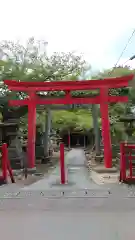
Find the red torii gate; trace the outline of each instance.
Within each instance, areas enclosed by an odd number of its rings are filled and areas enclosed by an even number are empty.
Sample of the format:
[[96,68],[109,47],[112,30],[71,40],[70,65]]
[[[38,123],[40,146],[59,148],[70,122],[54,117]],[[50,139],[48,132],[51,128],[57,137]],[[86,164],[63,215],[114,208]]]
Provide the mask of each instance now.
[[[74,81],[40,82],[21,82],[14,80],[5,80],[4,83],[8,86],[9,90],[14,91],[18,91],[27,92],[29,98],[22,100],[10,100],[8,104],[16,106],[28,105],[28,144],[27,148],[28,154],[29,168],[35,168],[35,138],[36,130],[35,132],[36,126],[36,104],[42,105],[61,104],[100,104],[101,117],[102,121],[102,133],[104,148],[104,164],[106,168],[112,168],[112,153],[110,131],[110,127],[108,111],[108,103],[125,102],[129,101],[127,96],[109,96],[107,91],[111,88],[119,88],[128,86],[128,82],[133,79],[134,75],[129,75],[127,76],[114,78],[110,78],[102,80],[92,80]],[[70,93],[71,91],[84,90],[94,90],[99,88],[100,92],[100,95],[95,97],[89,97],[83,98],[79,97],[72,97]],[[64,91],[66,95],[62,98],[41,99],[41,98],[35,94],[40,91]]]

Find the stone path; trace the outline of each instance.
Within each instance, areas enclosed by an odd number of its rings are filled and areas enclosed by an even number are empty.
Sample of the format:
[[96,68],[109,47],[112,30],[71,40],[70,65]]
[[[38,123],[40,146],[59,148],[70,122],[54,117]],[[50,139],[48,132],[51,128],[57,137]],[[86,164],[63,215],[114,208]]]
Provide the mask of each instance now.
[[[0,199],[0,216],[1,228],[0,232],[1,238],[8,239],[10,238],[15,240],[20,239],[20,240],[27,239],[38,240],[36,239],[45,240],[43,239],[52,240],[70,240],[68,239],[80,240],[84,239],[87,240],[92,239],[97,240],[101,239],[108,240],[120,240],[134,239],[135,233],[135,229],[134,225],[135,219],[135,205],[134,190],[133,188],[129,189],[124,185],[109,185],[105,188],[94,183],[90,180],[84,165],[85,157],[83,150],[78,149],[74,149],[68,153],[66,157],[66,163],[69,170],[68,173],[68,177],[69,185],[64,187],[59,184],[60,180],[59,175],[59,168],[58,166],[50,176],[31,185],[16,191],[21,191],[19,196],[4,199]],[[63,191],[65,191],[67,195],[49,198],[46,195],[48,191],[57,192],[58,196]],[[87,190],[87,194],[83,195],[86,188]],[[92,198],[92,192],[95,193]]]
[[85,165],[86,158],[85,155],[84,151],[81,149],[74,149],[67,153],[67,154],[65,158],[66,172],[66,179],[68,180],[68,184],[67,184],[64,186],[60,184],[60,166],[58,165],[51,174],[48,178],[46,178],[42,179],[35,183],[24,188],[22,189],[25,190],[43,190],[41,191],[56,189],[58,190],[63,189],[75,189],[73,190],[82,189],[92,189],[99,188],[99,186],[92,181],[91,181],[86,168]]

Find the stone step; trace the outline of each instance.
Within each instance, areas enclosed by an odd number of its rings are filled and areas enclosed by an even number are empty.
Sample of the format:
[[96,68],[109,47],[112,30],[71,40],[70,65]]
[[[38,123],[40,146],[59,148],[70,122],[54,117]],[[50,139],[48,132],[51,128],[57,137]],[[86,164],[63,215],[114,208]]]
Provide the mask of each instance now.
[[118,171],[117,168],[113,167],[114,168],[105,168],[104,165],[100,165],[100,166],[93,167],[92,170],[98,173],[116,173]]

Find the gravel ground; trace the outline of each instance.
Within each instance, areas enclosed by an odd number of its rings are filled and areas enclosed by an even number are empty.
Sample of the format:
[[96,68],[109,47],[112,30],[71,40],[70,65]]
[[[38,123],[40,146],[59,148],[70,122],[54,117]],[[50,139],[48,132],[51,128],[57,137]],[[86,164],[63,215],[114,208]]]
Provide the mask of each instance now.
[[29,185],[43,178],[48,176],[55,167],[56,163],[57,165],[58,160],[57,157],[55,160],[54,158],[53,165],[51,164],[44,164],[46,165],[40,164],[36,165],[37,171],[37,172],[42,174],[43,175],[39,175],[29,174],[27,178],[26,180],[25,177],[22,175],[17,176],[15,177],[16,183],[16,184],[20,186],[24,186]]
[[15,182],[16,182],[15,184],[11,184],[11,181],[9,177],[8,181],[8,185],[1,186],[0,189],[3,188],[7,189],[8,187],[8,189],[12,188],[14,189],[20,187],[26,186],[36,182],[44,177],[47,177],[55,167],[58,162],[59,158],[59,152],[55,152],[53,155],[52,160],[51,158],[51,163],[43,164],[38,164],[36,165],[37,171],[37,173],[41,173],[41,175],[28,174],[27,179],[25,179],[24,174],[20,174],[17,176],[15,176]]

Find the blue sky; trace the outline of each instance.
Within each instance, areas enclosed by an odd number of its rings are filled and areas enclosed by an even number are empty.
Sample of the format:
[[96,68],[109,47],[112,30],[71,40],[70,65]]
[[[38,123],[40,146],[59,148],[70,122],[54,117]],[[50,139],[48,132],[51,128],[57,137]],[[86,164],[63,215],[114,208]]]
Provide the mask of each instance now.
[[[6,0],[1,1],[0,28],[0,40],[4,39],[11,40],[19,39],[19,40],[24,41],[33,35],[36,39],[44,39],[48,41],[48,53],[51,53],[55,51],[70,51],[74,50],[79,53],[83,53],[86,60],[91,64],[93,69],[101,69],[111,67],[115,64],[118,58],[133,30],[135,26],[135,16],[134,12],[135,4],[135,0],[122,1],[124,0],[37,0]],[[121,59],[120,63],[124,63],[131,55],[135,54],[135,36]],[[130,63],[135,67],[135,60]]]

